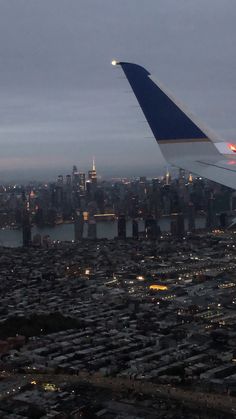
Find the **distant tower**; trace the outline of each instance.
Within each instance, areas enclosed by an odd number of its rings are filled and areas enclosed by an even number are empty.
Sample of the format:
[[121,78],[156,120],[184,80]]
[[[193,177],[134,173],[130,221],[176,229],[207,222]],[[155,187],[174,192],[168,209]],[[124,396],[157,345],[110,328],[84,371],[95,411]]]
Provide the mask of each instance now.
[[81,193],[84,193],[86,189],[86,178],[85,173],[80,172],[79,175],[79,188]]
[[23,204],[22,225],[23,247],[29,247],[31,244],[31,231],[30,216],[27,199],[26,198],[25,194],[24,192],[22,196]]
[[176,237],[181,238],[183,237],[185,232],[184,217],[183,213],[174,213],[172,214],[171,215],[171,234]]
[[178,237],[181,238],[183,237],[185,233],[185,229],[184,216],[182,212],[181,211],[178,215]]
[[217,225],[215,207],[215,201],[214,194],[211,192],[207,202],[207,209],[206,228],[209,229],[214,229]]
[[177,214],[171,214],[171,221],[170,226],[171,234],[173,237],[177,237],[178,235],[178,223]]
[[220,217],[220,228],[225,229],[227,226],[227,213],[221,213],[219,219]]
[[66,184],[67,186],[71,186],[72,180],[71,175],[69,174],[67,175],[66,176]]
[[160,230],[157,224],[157,220],[155,219],[151,216],[145,220],[145,228],[146,238],[149,239],[153,240],[157,240],[157,239],[159,235]]
[[72,171],[72,175],[73,177],[75,173],[76,174],[78,172],[77,167],[76,165],[73,165]]
[[179,179],[181,182],[181,179],[184,183],[185,179],[185,170],[180,168],[179,171]]
[[165,185],[170,185],[171,180],[171,176],[168,168],[167,166],[165,177]]
[[58,175],[57,182],[58,185],[61,186],[63,185],[63,180],[64,182],[63,177],[63,175]]
[[77,241],[81,240],[83,237],[84,224],[84,220],[83,213],[81,212],[77,212],[76,210],[74,217],[74,240]]
[[190,201],[188,205],[188,229],[190,232],[194,232],[195,230],[195,211],[194,204]]
[[121,215],[120,217],[119,215],[118,222],[118,238],[121,239],[125,240],[126,238],[126,220],[125,215]]
[[98,183],[97,182],[97,176],[95,163],[95,159],[93,157],[93,161],[92,170],[91,169],[88,173],[88,177],[90,181],[94,184]]

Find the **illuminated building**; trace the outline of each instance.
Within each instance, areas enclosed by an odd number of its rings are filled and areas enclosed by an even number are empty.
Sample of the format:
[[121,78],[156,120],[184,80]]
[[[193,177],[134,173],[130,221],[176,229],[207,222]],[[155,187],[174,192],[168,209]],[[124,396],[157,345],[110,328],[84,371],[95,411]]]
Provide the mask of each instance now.
[[89,213],[86,211],[83,212],[84,221],[88,221],[89,217]]
[[86,178],[85,173],[80,172],[78,175],[79,187],[80,192],[83,193],[85,192],[86,188]]
[[171,176],[169,171],[167,167],[166,173],[164,179],[165,186],[166,185],[170,185],[171,181]]
[[91,169],[88,173],[88,177],[92,184],[96,184],[97,182],[97,176],[95,163],[95,159],[93,157],[93,161],[92,170]]
[[108,221],[114,221],[115,219],[115,214],[113,213],[104,213],[100,214],[95,214],[94,216],[95,220],[99,222],[100,220],[101,222]]
[[159,291],[164,291],[168,290],[168,287],[164,285],[154,284],[156,285],[150,285],[149,288],[150,290]]

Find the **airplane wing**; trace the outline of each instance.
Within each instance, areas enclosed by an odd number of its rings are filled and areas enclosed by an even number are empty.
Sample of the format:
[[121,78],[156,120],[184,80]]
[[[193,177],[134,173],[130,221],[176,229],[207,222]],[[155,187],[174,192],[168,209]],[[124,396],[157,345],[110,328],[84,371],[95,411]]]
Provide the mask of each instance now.
[[155,138],[159,145],[166,160],[173,165],[187,170],[200,176],[227,186],[236,190],[236,150],[236,146],[228,144],[226,154],[222,154],[217,147],[218,143],[212,137],[205,128],[201,128],[200,123],[195,121],[193,116],[179,103],[174,98],[160,83],[155,81],[147,70],[136,64],[125,62],[112,61],[112,65],[120,65],[126,76],[137,99]]

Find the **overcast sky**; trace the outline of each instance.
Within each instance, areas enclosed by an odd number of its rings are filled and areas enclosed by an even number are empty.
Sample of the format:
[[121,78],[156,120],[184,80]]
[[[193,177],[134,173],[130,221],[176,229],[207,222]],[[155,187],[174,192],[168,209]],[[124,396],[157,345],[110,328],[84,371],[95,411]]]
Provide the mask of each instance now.
[[69,172],[73,163],[81,170],[86,170],[91,166],[92,156],[96,158],[98,172],[103,175],[158,175],[165,163],[146,123],[120,70],[111,66],[110,61],[114,58],[141,64],[160,80],[206,124],[227,139],[236,139],[236,24],[236,0],[28,0],[0,0],[0,179],[28,176],[53,176],[59,172]]

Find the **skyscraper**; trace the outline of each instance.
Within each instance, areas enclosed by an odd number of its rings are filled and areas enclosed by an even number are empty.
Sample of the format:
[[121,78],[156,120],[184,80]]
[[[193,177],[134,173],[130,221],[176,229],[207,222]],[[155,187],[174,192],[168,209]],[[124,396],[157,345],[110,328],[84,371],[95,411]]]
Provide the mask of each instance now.
[[145,228],[146,238],[152,240],[156,240],[158,237],[160,229],[159,229],[157,224],[157,220],[155,219],[151,216],[149,216],[145,221]]
[[58,185],[62,186],[63,184],[63,175],[58,175],[57,182]]
[[22,231],[23,247],[29,247],[31,244],[31,231],[30,216],[28,204],[26,196],[24,192],[23,191],[22,198],[23,203],[22,222]]
[[22,229],[23,239],[23,246],[25,247],[29,247],[31,243],[31,229],[29,212],[26,210],[24,210],[23,217]]
[[86,178],[85,173],[80,172],[78,175],[79,179],[79,189],[81,193],[84,193],[86,189]]
[[84,213],[75,211],[74,218],[74,240],[77,241],[81,240],[83,237],[84,223],[84,219],[83,214]]
[[138,221],[134,219],[133,218],[132,227],[132,235],[133,239],[136,239],[136,241],[139,237],[139,230]]
[[195,230],[195,211],[194,204],[190,201],[188,205],[188,228],[189,232],[194,232]]
[[214,194],[211,192],[210,192],[207,203],[207,209],[206,228],[209,229],[214,229],[217,225],[216,215],[215,206],[215,201]]
[[185,232],[184,216],[182,212],[178,213],[172,213],[171,216],[171,234],[176,237],[181,238],[184,236]]
[[126,220],[125,215],[120,215],[118,219],[118,238],[121,239],[125,240],[126,238]]
[[97,176],[95,163],[95,159],[93,157],[93,161],[92,170],[91,169],[88,173],[88,177],[90,181],[94,184],[98,183],[97,182]]

